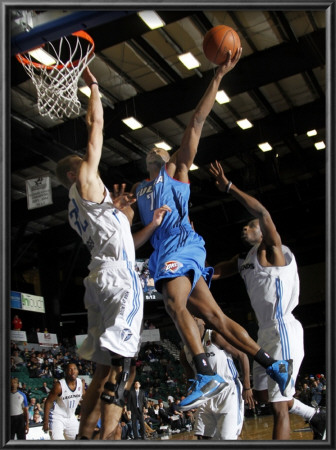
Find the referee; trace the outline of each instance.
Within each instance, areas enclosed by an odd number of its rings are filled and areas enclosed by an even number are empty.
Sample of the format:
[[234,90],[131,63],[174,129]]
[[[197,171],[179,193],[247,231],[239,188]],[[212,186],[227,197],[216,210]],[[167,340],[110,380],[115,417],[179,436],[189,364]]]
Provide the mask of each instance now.
[[22,392],[18,390],[18,382],[17,378],[12,378],[11,381],[10,409],[11,421],[11,426],[10,435],[11,441],[16,436],[18,440],[26,439],[26,435],[29,431],[28,401],[26,395]]

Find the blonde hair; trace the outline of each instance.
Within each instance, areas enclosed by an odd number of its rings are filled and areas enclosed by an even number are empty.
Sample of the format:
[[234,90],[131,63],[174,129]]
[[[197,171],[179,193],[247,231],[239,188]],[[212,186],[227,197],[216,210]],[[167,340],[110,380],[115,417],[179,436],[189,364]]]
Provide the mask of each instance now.
[[81,157],[74,155],[70,155],[58,161],[56,168],[56,175],[58,179],[62,184],[63,185],[68,188],[70,187],[71,183],[67,176],[67,173],[73,169],[73,160]]

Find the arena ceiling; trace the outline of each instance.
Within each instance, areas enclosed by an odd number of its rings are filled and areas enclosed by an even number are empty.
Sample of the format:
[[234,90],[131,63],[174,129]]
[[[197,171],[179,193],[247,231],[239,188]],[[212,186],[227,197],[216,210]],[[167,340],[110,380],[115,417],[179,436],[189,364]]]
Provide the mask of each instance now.
[[[237,253],[241,228],[249,216],[233,198],[218,193],[209,174],[209,164],[217,159],[222,163],[228,177],[239,187],[255,196],[268,207],[285,243],[293,249],[300,264],[310,264],[325,260],[326,226],[326,158],[328,149],[316,150],[315,143],[326,142],[326,11],[317,7],[309,10],[272,8],[260,10],[191,9],[185,10],[165,8],[155,10],[166,25],[151,31],[135,11],[114,12],[98,23],[88,21],[81,24],[95,41],[95,58],[89,66],[99,81],[104,109],[104,142],[100,170],[104,183],[111,188],[114,183],[126,182],[128,187],[146,177],[144,159],[148,151],[159,141],[164,141],[176,150],[192,112],[217,68],[205,58],[202,49],[203,36],[210,28],[219,24],[230,25],[239,33],[243,49],[242,57],[235,69],[224,77],[221,87],[230,98],[230,103],[216,103],[205,125],[195,161],[198,169],[190,173],[191,186],[190,215],[196,230],[205,238],[210,263]],[[24,33],[27,25],[30,30],[79,12],[74,10],[13,10],[9,11],[12,42],[10,72],[10,128],[11,254],[12,274],[24,273],[45,263],[40,254],[48,251],[50,263],[58,267],[67,262],[70,271],[85,273],[89,258],[79,256],[79,239],[67,223],[67,192],[55,178],[55,165],[60,158],[73,153],[84,155],[86,146],[85,113],[88,98],[78,92],[82,107],[80,115],[56,121],[39,115],[35,88],[14,55],[20,48],[16,38]],[[53,204],[35,209],[27,209],[26,180],[46,174],[51,178]],[[201,64],[197,69],[187,70],[177,56],[190,51]],[[127,115],[133,116],[143,124],[143,128],[132,131],[121,121]],[[244,131],[235,123],[246,117],[254,126]],[[274,149],[264,153],[257,146],[267,141]],[[146,245],[137,255],[146,258],[152,249]],[[309,130],[316,130],[316,136],[306,136]],[[135,219],[134,231],[141,225]]]

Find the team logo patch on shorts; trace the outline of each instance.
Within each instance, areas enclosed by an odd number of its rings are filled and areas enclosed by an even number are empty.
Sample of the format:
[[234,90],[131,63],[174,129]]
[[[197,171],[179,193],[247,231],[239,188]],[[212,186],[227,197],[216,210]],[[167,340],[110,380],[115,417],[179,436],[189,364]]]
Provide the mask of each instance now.
[[178,271],[182,266],[183,268],[183,264],[177,261],[167,261],[169,262],[165,262],[164,266],[162,269],[162,271],[166,272],[170,272],[174,273]]
[[127,341],[132,337],[132,333],[130,329],[123,329],[121,332],[121,338],[123,341]]

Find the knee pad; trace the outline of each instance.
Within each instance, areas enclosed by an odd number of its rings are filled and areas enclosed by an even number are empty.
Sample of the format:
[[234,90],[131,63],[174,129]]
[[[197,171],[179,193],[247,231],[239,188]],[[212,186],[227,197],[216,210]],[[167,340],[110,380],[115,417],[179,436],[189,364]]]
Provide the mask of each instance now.
[[126,383],[129,378],[131,365],[136,365],[134,360],[134,364],[132,364],[132,358],[116,358],[111,360],[112,365],[117,366],[122,366],[122,370],[121,377],[119,383],[114,384],[109,381],[105,383],[104,388],[106,390],[112,391],[116,395],[111,395],[106,392],[102,393],[100,398],[104,401],[109,404],[116,404],[122,407],[125,403],[125,398],[127,397],[128,391],[125,391],[125,387]]

